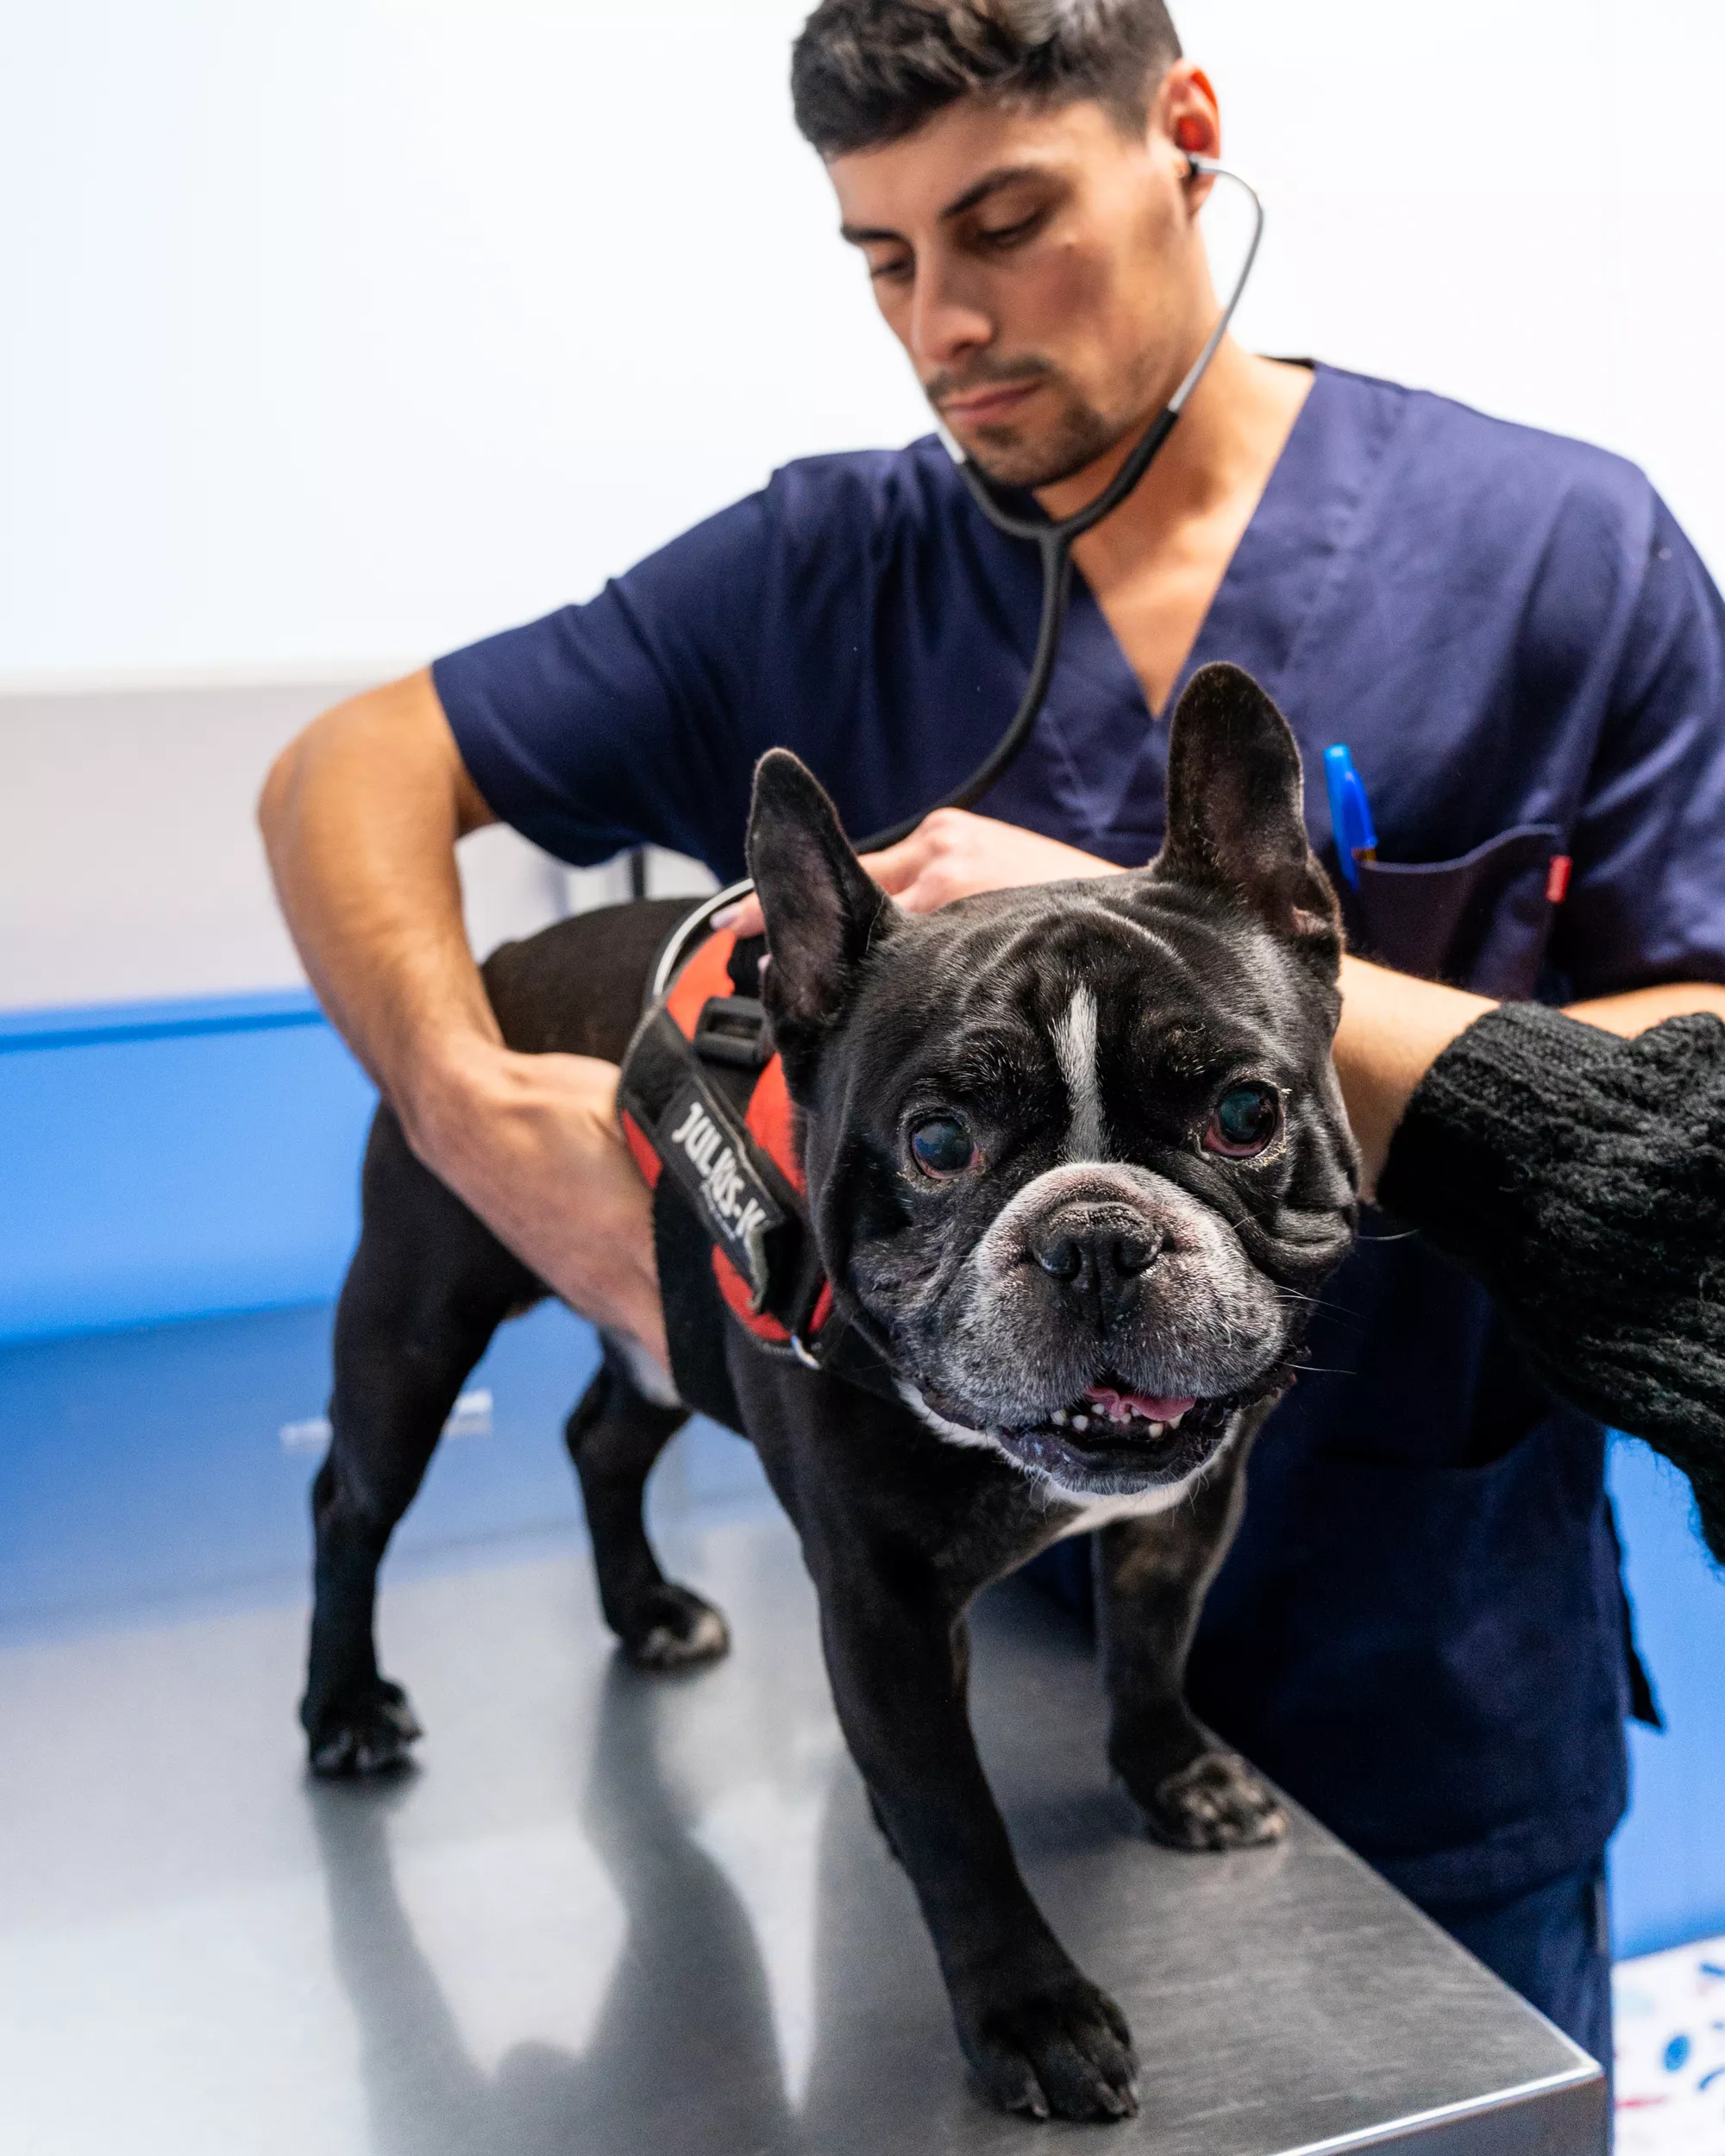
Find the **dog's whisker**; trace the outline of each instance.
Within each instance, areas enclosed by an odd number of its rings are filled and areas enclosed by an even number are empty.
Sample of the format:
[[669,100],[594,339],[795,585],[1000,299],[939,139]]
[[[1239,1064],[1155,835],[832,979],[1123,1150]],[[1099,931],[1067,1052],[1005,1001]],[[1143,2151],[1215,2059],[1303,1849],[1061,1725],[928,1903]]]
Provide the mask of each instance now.
[[1358,1308],[1346,1303],[1327,1299],[1320,1299],[1312,1305],[1314,1310],[1322,1313],[1331,1321],[1358,1326],[1366,1322],[1363,1314]]

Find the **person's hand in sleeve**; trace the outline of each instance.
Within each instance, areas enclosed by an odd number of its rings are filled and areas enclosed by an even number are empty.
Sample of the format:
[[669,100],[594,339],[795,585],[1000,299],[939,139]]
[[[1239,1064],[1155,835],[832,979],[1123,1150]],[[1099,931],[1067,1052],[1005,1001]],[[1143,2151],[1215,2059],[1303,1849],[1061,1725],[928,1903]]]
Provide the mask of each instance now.
[[1462,1263],[1494,1294],[1541,1374],[1559,1395],[1653,1445],[1690,1477],[1704,1537],[1715,1557],[1725,1564],[1725,1024],[1709,1012],[1673,1017],[1628,1039],[1539,1005],[1505,1006],[1476,1019],[1437,1054],[1396,1125],[1377,1188],[1381,1203]]

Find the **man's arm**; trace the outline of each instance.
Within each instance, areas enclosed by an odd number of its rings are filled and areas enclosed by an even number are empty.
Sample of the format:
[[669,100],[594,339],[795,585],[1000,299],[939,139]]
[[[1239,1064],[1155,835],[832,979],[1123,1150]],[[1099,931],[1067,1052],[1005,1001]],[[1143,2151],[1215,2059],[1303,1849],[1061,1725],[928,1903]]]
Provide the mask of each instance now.
[[[1342,963],[1343,1012],[1334,1046],[1334,1059],[1350,1120],[1362,1154],[1363,1192],[1373,1195],[1395,1131],[1417,1086],[1444,1049],[1495,1005],[1486,998],[1399,974],[1348,955]],[[1672,1016],[1709,1012],[1725,1019],[1725,987],[1678,982],[1572,1004],[1566,1014],[1622,1037],[1635,1037]]]
[[454,849],[458,837],[495,820],[467,773],[429,672],[422,672],[339,705],[312,724],[276,761],[258,812],[276,887],[298,950],[324,1007],[398,1114],[414,1151],[563,1300],[597,1322],[624,1329],[665,1361],[647,1195],[615,1119],[616,1067],[592,1058],[518,1055],[505,1048],[466,938]]
[[467,777],[427,670],[357,697],[322,715],[281,753],[266,782],[258,812],[277,891],[304,962],[326,1011],[412,1132],[418,1120],[416,1097],[431,1057],[464,1041],[501,1042],[465,936],[455,841],[495,820]]

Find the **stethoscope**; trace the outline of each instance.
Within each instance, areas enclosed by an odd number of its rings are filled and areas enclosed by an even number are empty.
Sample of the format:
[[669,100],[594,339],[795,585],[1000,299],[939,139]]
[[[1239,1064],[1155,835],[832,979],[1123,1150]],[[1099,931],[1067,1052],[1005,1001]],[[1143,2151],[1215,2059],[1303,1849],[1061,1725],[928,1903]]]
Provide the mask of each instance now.
[[[953,451],[960,476],[985,518],[1001,534],[1036,544],[1041,558],[1042,589],[1040,619],[1031,672],[1019,705],[1005,732],[981,763],[944,799],[856,843],[858,854],[877,852],[907,837],[935,808],[967,808],[997,782],[1023,750],[1046,700],[1056,666],[1070,599],[1073,544],[1114,511],[1138,485],[1166,442],[1190,397],[1205,375],[1231,323],[1253,269],[1264,225],[1264,208],[1256,191],[1242,176],[1214,160],[1187,152],[1188,180],[1205,176],[1228,179],[1245,191],[1255,217],[1251,235],[1229,297],[1203,348],[1160,413],[1151,421],[1113,479],[1088,505],[1057,521],[1018,514],[1006,505],[994,482],[969,458]],[[713,894],[678,924],[662,950],[645,995],[649,1005],[662,997],[687,950],[714,914],[749,896],[755,886],[746,878]]]

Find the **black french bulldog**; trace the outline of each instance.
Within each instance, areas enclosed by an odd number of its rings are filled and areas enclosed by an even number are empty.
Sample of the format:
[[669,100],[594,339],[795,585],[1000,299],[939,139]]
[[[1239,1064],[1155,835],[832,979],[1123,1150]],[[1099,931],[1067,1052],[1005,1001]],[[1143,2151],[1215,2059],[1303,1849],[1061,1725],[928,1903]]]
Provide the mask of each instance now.
[[[863,873],[824,793],[794,756],[775,750],[758,768],[748,843],[771,951],[762,993],[800,1121],[811,1213],[836,1305],[890,1365],[902,1405],[806,1367],[731,1326],[725,1355],[747,1432],[797,1530],[816,1587],[836,1708],[883,1831],[914,1884],[940,1957],[964,2054],[994,2102],[1040,2117],[1119,2118],[1136,2105],[1131,2037],[1118,2008],[1067,1956],[1024,1885],[968,1727],[964,1611],[977,1592],[1058,1538],[1098,1526],[1098,1614],[1114,1766],[1156,1835],[1185,1849],[1238,1847],[1286,1832],[1272,1793],[1190,1715],[1182,1667],[1201,1601],[1238,1520],[1249,1444],[1289,1377],[1311,1294],[1348,1246],[1354,1216],[1355,1156],[1330,1062],[1341,943],[1335,899],[1305,835],[1299,753],[1281,714],[1246,674],[1219,665],[1197,674],[1172,720],[1165,846],[1146,871],[969,899],[925,918],[904,917]],[[376,1567],[462,1384],[499,1322],[547,1291],[410,1152],[395,1117],[381,1108],[365,1162],[363,1235],[337,1313],[332,1446],[314,1484],[317,1601],[303,1720],[318,1773],[387,1769],[419,1733],[402,1690],[378,1673],[372,1629]],[[613,1347],[566,1432],[584,1495],[606,1619],[636,1660],[669,1668],[722,1654],[729,1639],[719,1613],[660,1573],[641,1519],[646,1474],[687,1410],[654,1403]],[[569,920],[492,956],[484,974],[505,1039],[519,1050],[620,1056],[672,906],[649,904]]]

